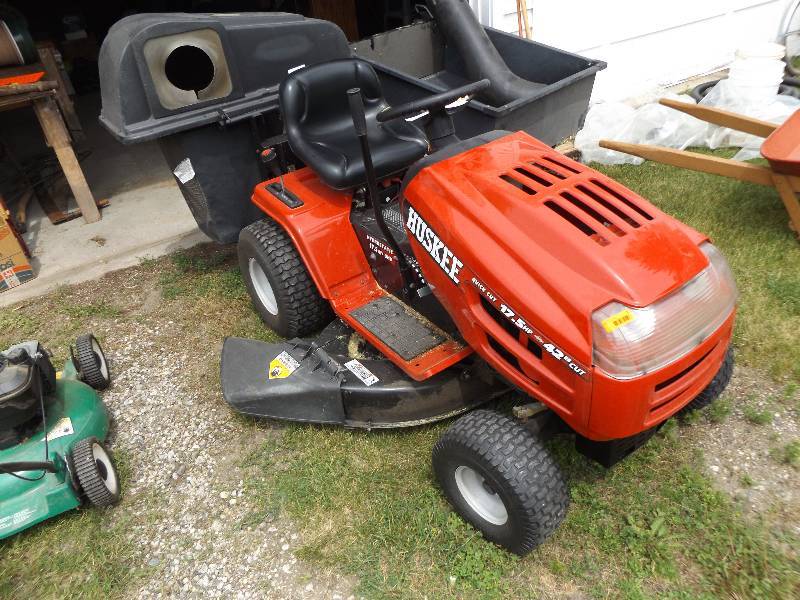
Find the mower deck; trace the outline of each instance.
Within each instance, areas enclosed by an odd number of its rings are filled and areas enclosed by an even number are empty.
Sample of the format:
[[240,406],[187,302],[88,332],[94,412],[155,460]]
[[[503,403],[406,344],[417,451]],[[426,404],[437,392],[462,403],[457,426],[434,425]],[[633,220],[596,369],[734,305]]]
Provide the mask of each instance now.
[[[94,390],[78,380],[73,362],[68,361],[57,384],[55,394],[49,401],[47,414],[49,457],[56,465],[56,472],[42,476],[42,471],[31,471],[18,473],[35,480],[28,481],[7,475],[0,476],[0,539],[8,537],[63,512],[76,508],[81,504],[66,459],[74,442],[92,436],[104,441],[108,432],[109,422],[106,409]],[[41,460],[44,452],[44,430],[40,427],[22,443],[0,451],[0,462],[34,461]]]
[[[481,359],[475,358],[465,360],[420,382],[410,378],[400,369],[365,343],[353,330],[340,320],[335,320],[315,340],[295,339],[280,343],[269,343],[233,337],[225,339],[222,355],[221,376],[224,399],[237,411],[248,415],[276,419],[364,428],[388,428],[412,426],[443,419],[469,410],[507,392],[508,388]],[[415,350],[428,357],[435,349],[423,352],[424,345],[417,343]],[[439,340],[429,333],[427,345]],[[444,344],[457,343],[451,339]]]

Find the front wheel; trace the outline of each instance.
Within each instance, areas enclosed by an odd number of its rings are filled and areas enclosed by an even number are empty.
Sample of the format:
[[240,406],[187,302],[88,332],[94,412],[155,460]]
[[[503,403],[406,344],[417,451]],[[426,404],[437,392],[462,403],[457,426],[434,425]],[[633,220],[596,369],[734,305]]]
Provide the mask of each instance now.
[[716,375],[708,385],[690,402],[679,412],[683,415],[701,409],[710,405],[722,394],[730,381],[733,372],[734,362],[734,354],[732,345],[727,351],[722,364]]
[[81,490],[92,505],[100,507],[110,506],[118,502],[120,498],[120,487],[118,474],[109,453],[102,444],[94,436],[76,442],[71,451],[71,460],[75,476]]
[[565,517],[569,501],[568,489],[560,470],[548,451],[533,433],[512,419],[492,411],[476,410],[457,420],[442,436],[433,448],[433,469],[443,492],[458,514],[478,529],[487,539],[520,556],[527,554],[552,534]]

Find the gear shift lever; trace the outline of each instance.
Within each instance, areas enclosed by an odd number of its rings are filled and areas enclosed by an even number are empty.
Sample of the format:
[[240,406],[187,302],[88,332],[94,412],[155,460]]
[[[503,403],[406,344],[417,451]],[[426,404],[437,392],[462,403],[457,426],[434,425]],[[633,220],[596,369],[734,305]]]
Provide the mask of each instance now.
[[267,148],[261,151],[260,156],[262,162],[266,167],[271,177],[279,177],[280,183],[281,191],[285,190],[282,171],[278,160],[278,156],[275,148]]

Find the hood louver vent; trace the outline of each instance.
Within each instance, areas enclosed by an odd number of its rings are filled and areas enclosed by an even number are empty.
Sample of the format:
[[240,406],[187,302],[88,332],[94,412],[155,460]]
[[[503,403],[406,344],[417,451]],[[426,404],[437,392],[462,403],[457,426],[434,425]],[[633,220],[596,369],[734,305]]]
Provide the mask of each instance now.
[[583,171],[551,156],[542,155],[535,160],[526,162],[501,175],[500,179],[528,195],[533,196],[550,192],[542,204],[601,246],[608,246],[615,237],[622,237],[632,230],[640,227],[654,218],[622,193],[596,178],[581,177],[576,185],[572,186],[561,183],[576,175],[581,175]]
[[648,221],[653,220],[653,217],[629,199],[622,194],[613,189],[604,183],[596,179],[590,179],[591,183],[598,188],[615,199],[621,202],[629,208],[636,212],[641,217]]
[[606,246],[610,243],[606,238],[601,235],[591,226],[583,220],[559,204],[552,200],[547,200],[544,204],[551,210],[560,216],[578,229],[586,235],[590,237],[601,246]]

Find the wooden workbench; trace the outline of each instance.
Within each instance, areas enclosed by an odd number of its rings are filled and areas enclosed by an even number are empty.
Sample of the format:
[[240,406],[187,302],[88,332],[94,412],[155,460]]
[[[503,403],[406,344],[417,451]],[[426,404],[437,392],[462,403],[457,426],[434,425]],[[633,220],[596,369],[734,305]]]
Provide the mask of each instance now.
[[0,111],[10,110],[27,106],[32,106],[42,129],[47,145],[53,149],[85,222],[92,223],[100,220],[101,216],[94,197],[87,183],[81,167],[73,148],[71,137],[58,106],[56,99],[58,91],[53,90],[26,93],[0,97]]

